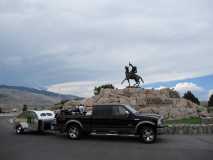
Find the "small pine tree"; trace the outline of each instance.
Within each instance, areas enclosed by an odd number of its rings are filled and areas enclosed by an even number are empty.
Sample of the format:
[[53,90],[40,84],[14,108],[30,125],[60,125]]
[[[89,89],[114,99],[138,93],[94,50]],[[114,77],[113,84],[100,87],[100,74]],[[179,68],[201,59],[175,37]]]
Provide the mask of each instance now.
[[184,98],[191,101],[196,104],[200,105],[200,102],[198,98],[194,96],[194,95],[191,91],[187,91],[184,95],[183,98]]
[[208,107],[213,107],[213,94],[212,94],[209,99],[208,103]]
[[112,89],[116,88],[111,84],[104,84],[106,85],[96,86],[94,89],[94,95],[96,95],[100,94],[101,89],[106,89],[107,88]]

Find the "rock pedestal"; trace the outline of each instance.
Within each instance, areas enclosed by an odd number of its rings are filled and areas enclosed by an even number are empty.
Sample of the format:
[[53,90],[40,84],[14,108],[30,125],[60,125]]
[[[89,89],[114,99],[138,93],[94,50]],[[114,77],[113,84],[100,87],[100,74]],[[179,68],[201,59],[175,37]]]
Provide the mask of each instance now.
[[139,111],[144,112],[149,112],[158,113],[164,116],[165,118],[170,119],[174,119],[185,118],[191,116],[199,116],[197,111],[199,107],[202,111],[200,114],[207,114],[207,110],[203,107],[193,103],[192,102],[185,99],[179,97],[179,94],[175,91],[171,89],[166,89],[156,90],[152,89],[132,88],[127,88],[123,89],[102,89],[99,95],[86,99],[84,103],[86,107],[87,106],[92,106],[96,104],[110,104],[114,103],[119,104],[129,104]]

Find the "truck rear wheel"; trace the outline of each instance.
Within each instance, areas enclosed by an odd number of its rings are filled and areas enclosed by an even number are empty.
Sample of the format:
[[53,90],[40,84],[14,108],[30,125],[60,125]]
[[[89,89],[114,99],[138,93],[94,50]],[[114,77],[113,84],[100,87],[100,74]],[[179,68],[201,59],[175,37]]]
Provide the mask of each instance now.
[[79,139],[81,136],[81,130],[80,126],[73,124],[72,124],[68,126],[67,131],[67,137],[70,139],[74,139],[72,140]]
[[151,143],[155,142],[157,134],[156,133],[156,128],[155,130],[154,126],[148,125],[144,126],[140,129],[139,136],[140,134],[140,140],[144,142],[145,143]]

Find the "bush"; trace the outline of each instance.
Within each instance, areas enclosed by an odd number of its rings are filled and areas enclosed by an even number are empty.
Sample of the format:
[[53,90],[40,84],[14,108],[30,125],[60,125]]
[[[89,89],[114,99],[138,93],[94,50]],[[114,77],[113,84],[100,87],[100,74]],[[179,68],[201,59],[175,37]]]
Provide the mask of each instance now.
[[109,88],[110,89],[114,89],[115,87],[111,84],[104,84],[106,85],[96,86],[94,89],[94,95],[96,95],[100,94],[101,89],[105,89]]
[[198,98],[194,96],[192,92],[191,91],[187,91],[184,95],[183,98],[184,98],[191,101],[192,102],[196,104],[200,105],[200,102]]
[[177,91],[173,90],[172,91],[170,88],[169,93],[170,98],[180,98],[180,95]]

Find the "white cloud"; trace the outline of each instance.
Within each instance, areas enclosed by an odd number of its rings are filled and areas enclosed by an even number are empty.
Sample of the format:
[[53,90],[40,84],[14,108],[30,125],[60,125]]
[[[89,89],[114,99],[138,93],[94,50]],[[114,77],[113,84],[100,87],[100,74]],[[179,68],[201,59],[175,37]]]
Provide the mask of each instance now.
[[84,82],[84,81],[80,82],[70,82],[59,84],[52,85],[48,87],[48,91],[50,91],[63,94],[71,94],[80,96],[84,97],[87,97],[92,96],[94,87],[95,86],[99,83],[98,82],[88,81]]
[[176,84],[175,88],[174,86],[174,89],[182,94],[186,92],[187,91],[191,91],[197,93],[204,91],[203,90],[203,88],[193,83],[189,82],[185,82],[181,83]]
[[158,90],[164,89],[169,87],[161,86],[157,88],[154,88]]
[[[112,82],[110,81],[81,81],[79,82],[69,82],[58,84],[48,86],[48,91],[50,91],[63,94],[71,94],[84,97],[89,97],[93,96],[93,90],[95,86],[97,86],[105,84],[112,84],[117,88],[123,88],[127,86],[127,82],[123,85],[119,84],[121,83],[117,81]],[[194,94],[200,98],[200,100],[207,100],[209,95],[213,94],[213,89],[208,91],[194,83],[188,82],[181,82],[183,83],[178,83],[173,87],[169,87],[174,89],[177,91],[182,95],[187,91],[192,91],[193,93]],[[160,89],[169,88],[165,86],[161,86],[157,88],[154,88],[160,90]],[[146,89],[151,89],[151,86],[150,88],[146,87]]]
[[[48,87],[48,91],[50,91],[63,94],[71,94],[84,97],[88,97],[93,96],[93,90],[95,86],[97,86],[105,84],[109,84],[109,82],[105,81],[98,81],[100,82],[92,81],[83,81],[79,82],[67,82],[65,83],[52,85]],[[117,85],[113,85],[117,88],[121,88],[122,86],[119,84],[115,84]]]

